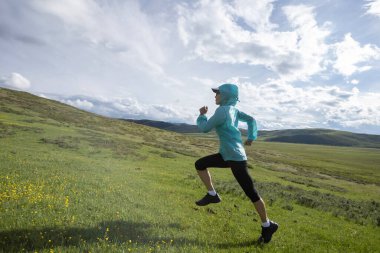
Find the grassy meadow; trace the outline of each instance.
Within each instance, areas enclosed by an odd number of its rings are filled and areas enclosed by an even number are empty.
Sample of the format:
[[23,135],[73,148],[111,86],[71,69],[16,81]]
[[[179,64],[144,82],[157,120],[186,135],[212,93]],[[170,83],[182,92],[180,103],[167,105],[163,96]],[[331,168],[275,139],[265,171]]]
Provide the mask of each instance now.
[[206,193],[196,174],[194,162],[201,157],[218,151],[218,141],[201,134],[184,135],[91,114],[56,102],[36,97],[26,93],[0,89],[0,252],[233,252],[380,252],[380,149],[338,147],[257,141],[247,149],[250,170],[258,190],[266,202],[269,217],[279,223],[280,227],[269,244],[262,245],[255,243],[261,231],[259,218],[228,169],[211,169],[215,185],[222,198],[221,204],[199,207],[193,203]]

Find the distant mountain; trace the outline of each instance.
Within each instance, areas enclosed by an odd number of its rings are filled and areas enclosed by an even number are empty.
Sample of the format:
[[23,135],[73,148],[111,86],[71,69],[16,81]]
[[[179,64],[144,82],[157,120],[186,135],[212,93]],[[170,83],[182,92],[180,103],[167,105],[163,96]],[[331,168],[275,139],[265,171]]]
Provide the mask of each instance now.
[[128,121],[144,125],[158,128],[179,133],[200,133],[200,132],[197,126],[183,123],[172,123],[161,121],[157,121],[145,119],[141,120],[125,119],[121,119]]
[[344,131],[340,131],[328,129],[289,129],[287,130],[263,131],[261,134],[262,139],[266,141],[279,142],[301,143],[308,144],[333,145],[331,146],[350,146],[361,147],[376,148],[380,148],[380,135],[358,134]]
[[[304,144],[313,144],[337,146],[347,146],[373,148],[380,148],[380,135],[359,134],[350,132],[327,129],[288,129],[284,130],[265,131],[263,130],[259,131],[259,140],[271,142],[301,143]],[[127,121],[171,131],[182,133],[200,133],[196,125],[193,125],[181,123],[172,123],[160,121],[146,120],[138,120],[126,119]],[[243,135],[246,135],[246,130],[241,130]]]

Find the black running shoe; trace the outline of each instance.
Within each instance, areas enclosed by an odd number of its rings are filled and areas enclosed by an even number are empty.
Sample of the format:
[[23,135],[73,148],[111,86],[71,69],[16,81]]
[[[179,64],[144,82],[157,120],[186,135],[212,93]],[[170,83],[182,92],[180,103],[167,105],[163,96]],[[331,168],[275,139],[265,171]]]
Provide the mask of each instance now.
[[221,202],[221,200],[218,194],[217,194],[214,196],[211,195],[207,193],[201,200],[194,202],[197,204],[195,205],[201,206],[205,206],[211,203],[217,203]]
[[261,235],[258,240],[258,242],[262,243],[269,243],[271,240],[272,236],[277,230],[279,226],[278,224],[272,221],[270,221],[270,226],[268,227],[262,227],[262,231]]

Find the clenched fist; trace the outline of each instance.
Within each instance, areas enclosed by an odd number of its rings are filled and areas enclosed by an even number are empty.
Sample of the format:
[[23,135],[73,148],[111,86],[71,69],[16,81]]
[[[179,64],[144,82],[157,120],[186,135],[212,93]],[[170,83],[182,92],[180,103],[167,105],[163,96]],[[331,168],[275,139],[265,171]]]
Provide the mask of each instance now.
[[199,109],[201,115],[203,115],[207,113],[208,111],[208,107],[206,106],[204,106]]

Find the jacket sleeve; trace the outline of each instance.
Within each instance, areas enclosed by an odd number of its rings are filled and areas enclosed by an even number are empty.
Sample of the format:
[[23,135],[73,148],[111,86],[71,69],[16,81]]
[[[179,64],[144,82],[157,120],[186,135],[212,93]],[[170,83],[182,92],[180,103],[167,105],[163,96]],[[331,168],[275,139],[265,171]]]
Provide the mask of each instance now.
[[256,140],[257,138],[257,131],[258,133],[257,127],[256,120],[252,117],[248,115],[243,112],[239,111],[238,114],[238,120],[244,122],[246,122],[248,126],[248,140]]
[[223,108],[222,107],[218,107],[213,116],[211,116],[208,120],[207,117],[204,115],[200,115],[197,119],[197,125],[200,130],[205,133],[209,132],[210,131],[214,128],[224,123],[226,119],[226,114]]

